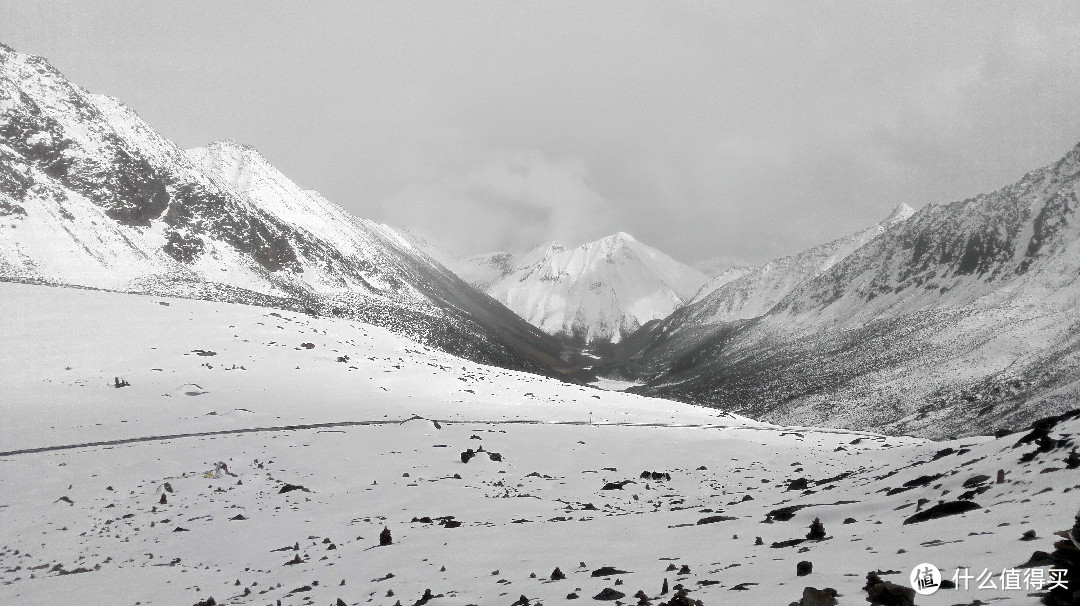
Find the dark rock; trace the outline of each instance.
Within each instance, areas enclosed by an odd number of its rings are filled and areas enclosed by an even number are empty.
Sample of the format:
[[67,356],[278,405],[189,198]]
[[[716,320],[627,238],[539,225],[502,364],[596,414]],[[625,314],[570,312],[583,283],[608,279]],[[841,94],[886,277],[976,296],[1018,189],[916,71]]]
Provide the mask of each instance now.
[[867,583],[864,587],[868,594],[866,599],[871,605],[888,606],[914,606],[914,598],[916,594],[914,589],[883,580],[874,572],[867,574]]
[[605,588],[592,599],[602,601],[613,601],[621,599],[626,596],[625,594],[612,588]]
[[556,567],[550,576],[550,579],[554,581],[562,580],[566,580],[566,575],[562,572],[560,568]]
[[609,566],[604,566],[596,570],[592,571],[591,576],[595,578],[596,577],[604,577],[614,575],[629,574],[629,572],[622,570]]
[[460,458],[462,463],[467,463],[477,454],[470,448],[460,454]]
[[990,480],[990,476],[982,474],[979,474],[967,479],[963,484],[963,488],[973,488],[980,485],[985,483]]
[[787,489],[788,491],[795,490],[805,490],[809,488],[809,480],[806,478],[799,478],[789,482]]
[[974,501],[956,501],[941,503],[923,511],[915,514],[906,519],[903,523],[905,525],[924,522],[926,521],[959,514],[981,509],[981,507]]
[[801,600],[792,604],[795,606],[836,606],[838,603],[838,592],[832,588],[825,588],[820,590],[813,587],[804,588]]
[[518,599],[509,606],[530,606],[530,601],[525,595],[521,595]]
[[195,603],[193,606],[217,606],[218,603],[216,601],[212,596],[206,599]]
[[1020,541],[1029,541],[1037,539],[1037,534],[1035,530],[1028,530],[1021,535]]
[[796,572],[798,577],[806,576],[812,573],[813,567],[812,562],[808,561],[801,561],[797,563],[797,568]]
[[1053,565],[1054,561],[1050,554],[1044,551],[1036,550],[1029,559],[1028,561],[1018,567],[1021,568],[1027,568],[1049,566]]
[[738,519],[736,517],[720,515],[716,515],[712,516],[708,516],[700,519],[695,523],[698,525],[702,525],[725,521]]
[[310,490],[305,487],[298,485],[286,483],[279,490],[278,494],[282,494],[298,490],[306,492],[310,492]]
[[824,540],[827,536],[823,523],[821,522],[819,518],[815,518],[813,522],[810,524],[809,531],[806,537],[809,540],[818,540],[816,541]]
[[488,455],[490,460],[493,461],[497,462],[501,462],[503,459],[501,454],[496,452],[489,452]]
[[388,527],[384,526],[384,529],[380,533],[380,546],[387,546],[392,544],[392,534]]
[[574,600],[579,598],[580,596],[576,593],[571,592],[573,593],[569,593],[566,597],[567,600]]
[[678,572],[679,575],[687,575],[691,573],[690,567],[688,565],[684,564],[685,565],[682,565]]
[[422,606],[426,604],[434,598],[432,592],[428,587],[424,592],[421,598],[414,602],[413,606]]
[[858,521],[854,518],[850,517],[847,517],[843,522],[844,525],[856,523]]
[[805,542],[808,539],[790,539],[790,540],[775,542],[771,544],[771,548],[783,548],[795,546]]

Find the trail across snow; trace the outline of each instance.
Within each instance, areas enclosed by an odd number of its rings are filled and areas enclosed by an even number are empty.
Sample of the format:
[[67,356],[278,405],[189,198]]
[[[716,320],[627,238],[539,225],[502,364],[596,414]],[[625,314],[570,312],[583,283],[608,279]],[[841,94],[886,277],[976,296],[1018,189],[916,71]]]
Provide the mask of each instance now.
[[[707,604],[786,604],[799,599],[805,586],[837,588],[841,604],[865,604],[865,573],[875,571],[904,586],[912,566],[932,561],[949,577],[958,565],[1001,572],[1053,547],[1053,532],[1071,527],[1080,475],[1062,464],[1068,449],[1056,448],[1019,462],[1035,445],[1018,443],[1020,435],[939,443],[858,432],[772,426],[712,409],[569,384],[465,362],[371,326],[249,306],[0,283],[0,333],[8,338],[0,367],[0,604],[192,604],[213,596],[218,604],[415,604],[430,588],[433,605],[510,604],[524,594],[532,604],[565,603],[571,593],[588,602],[606,588],[625,594],[624,604],[640,589],[657,604],[664,579]],[[969,603],[976,599],[1034,605],[1027,591],[968,589],[918,597],[919,605]],[[979,507],[961,515],[904,525],[917,510],[963,498]],[[786,541],[804,538],[814,517],[824,522],[828,539],[784,546]],[[1072,419],[1053,427],[1054,437],[1068,438],[1080,429]],[[796,577],[797,562],[813,562],[810,576]],[[391,531],[393,544],[378,546],[384,527]],[[213,472],[218,461],[227,463],[229,474]],[[1006,482],[995,483],[997,469],[1006,469]],[[477,455],[464,464],[460,454],[470,449]],[[557,566],[568,578],[550,580]]]

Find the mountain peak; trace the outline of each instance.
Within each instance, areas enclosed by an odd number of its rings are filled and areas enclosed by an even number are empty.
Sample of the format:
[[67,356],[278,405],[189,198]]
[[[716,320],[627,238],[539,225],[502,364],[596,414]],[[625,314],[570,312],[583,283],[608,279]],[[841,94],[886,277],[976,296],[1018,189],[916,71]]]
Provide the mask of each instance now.
[[608,243],[619,244],[634,243],[638,241],[633,236],[628,233],[623,231],[620,231],[595,241],[598,243]]
[[891,226],[907,220],[909,218],[914,215],[915,209],[907,204],[905,203],[901,203],[891,211],[891,212],[880,224],[884,226]]

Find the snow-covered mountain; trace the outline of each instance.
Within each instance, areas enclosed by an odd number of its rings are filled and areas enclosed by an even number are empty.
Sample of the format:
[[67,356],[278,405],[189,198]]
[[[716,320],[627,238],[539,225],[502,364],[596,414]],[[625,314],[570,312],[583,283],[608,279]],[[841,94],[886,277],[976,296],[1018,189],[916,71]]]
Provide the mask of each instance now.
[[489,253],[455,264],[460,276],[487,293],[545,332],[585,344],[617,342],[649,321],[666,317],[694,295],[707,279],[703,274],[636,240],[628,234],[621,232],[568,250],[557,243],[544,243],[522,253]]
[[620,371],[650,381],[645,391],[714,404],[771,421],[880,429],[936,436],[967,434],[1016,426],[1075,405],[1080,391],[1080,223],[1076,219],[1080,186],[1080,145],[1061,160],[993,193],[945,205],[929,204],[909,218],[890,222],[840,259],[827,250],[804,253],[817,268],[777,290],[785,295],[770,306],[745,306],[735,279],[669,318],[645,328],[622,344]]
[[455,276],[388,227],[354,217],[316,193],[300,189],[251,148],[227,142],[185,152],[158,134],[118,100],[90,93],[67,80],[42,58],[21,54],[0,45],[0,244],[0,279],[28,281],[249,302],[354,318],[393,328],[422,341],[477,360],[545,372],[569,368],[561,346]]

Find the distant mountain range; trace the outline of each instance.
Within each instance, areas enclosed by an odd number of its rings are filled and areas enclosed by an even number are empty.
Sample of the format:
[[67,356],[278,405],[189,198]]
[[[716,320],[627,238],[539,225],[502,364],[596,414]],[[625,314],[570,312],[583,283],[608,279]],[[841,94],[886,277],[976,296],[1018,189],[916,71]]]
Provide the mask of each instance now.
[[120,101],[88,92],[67,80],[43,59],[0,48],[0,279],[236,301],[286,307],[362,320],[394,329],[420,341],[478,361],[563,377],[574,372],[573,353],[487,296],[468,285],[386,226],[357,218],[315,192],[300,189],[251,148],[226,141],[186,152],[162,137]]
[[690,299],[706,281],[706,276],[657,250],[641,243],[628,234],[621,232],[569,249],[550,241],[522,253],[491,253],[462,260],[450,260],[446,263],[464,279],[493,297],[543,331],[582,345],[615,343],[650,321],[666,317]]
[[937,437],[965,435],[1024,425],[1034,419],[1075,407],[1080,398],[1080,225],[1077,214],[1080,191],[1080,145],[1059,160],[998,191],[949,204],[929,204],[913,214],[903,206],[883,222],[865,232],[714,281],[710,291],[663,320],[649,324],[619,345],[606,370],[645,382],[638,391],[713,405],[760,419],[784,423],[867,428]]
[[1080,145],[1057,162],[993,193],[949,204],[930,204],[915,212],[905,205],[866,230],[757,267],[730,268],[712,279],[621,232],[570,250],[549,242],[522,253],[493,253],[464,260],[453,258],[415,236],[352,215],[313,191],[300,189],[251,147],[225,141],[185,152],[161,136],[118,100],[90,93],[68,81],[47,62],[0,45],[0,280],[191,297],[280,307],[370,322],[474,361],[576,380],[586,378],[585,359],[605,375],[639,383],[635,391],[715,406],[762,420],[788,424],[843,427],[942,437],[1009,429],[1077,406],[1080,396]]

